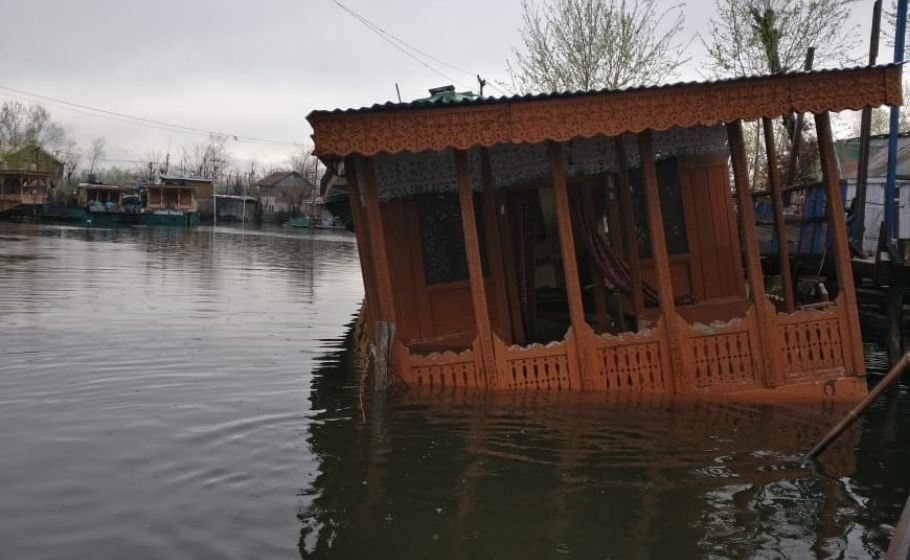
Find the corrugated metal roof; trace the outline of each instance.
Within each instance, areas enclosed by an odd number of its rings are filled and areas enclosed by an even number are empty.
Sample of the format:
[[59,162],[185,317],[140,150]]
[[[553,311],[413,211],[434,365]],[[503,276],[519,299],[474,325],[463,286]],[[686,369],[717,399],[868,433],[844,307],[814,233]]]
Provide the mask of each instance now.
[[[358,108],[338,108],[330,110],[314,110],[307,116],[308,120],[315,116],[329,114],[343,114],[422,109],[438,107],[475,106],[556,99],[579,98],[614,93],[649,92],[672,89],[677,87],[731,84],[762,78],[834,74],[840,72],[868,68],[868,65],[855,67],[792,72],[770,75],[753,75],[715,80],[699,81],[683,81],[654,86],[639,86],[626,88],[570,91],[506,95],[495,97],[472,97],[465,95],[423,98],[408,102],[393,102],[379,103]],[[902,65],[897,64],[877,65],[877,68],[888,68]]]

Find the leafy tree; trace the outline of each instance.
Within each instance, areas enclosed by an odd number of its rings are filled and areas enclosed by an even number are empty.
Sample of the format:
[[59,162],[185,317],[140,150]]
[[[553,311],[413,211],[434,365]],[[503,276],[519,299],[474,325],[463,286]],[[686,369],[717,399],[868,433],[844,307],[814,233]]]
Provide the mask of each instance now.
[[657,0],[541,0],[524,0],[521,33],[523,48],[513,48],[513,60],[506,62],[513,90],[521,93],[614,88],[656,84],[671,78],[684,61],[683,48],[676,42],[685,20],[680,4],[661,9]]

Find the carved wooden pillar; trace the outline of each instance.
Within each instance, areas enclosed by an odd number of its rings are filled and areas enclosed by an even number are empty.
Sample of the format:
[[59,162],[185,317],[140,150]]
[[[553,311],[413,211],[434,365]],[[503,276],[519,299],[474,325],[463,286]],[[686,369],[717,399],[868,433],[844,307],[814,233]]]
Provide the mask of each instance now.
[[[638,135],[639,148],[646,209],[652,252],[657,279],[657,286],[660,308],[667,334],[672,370],[668,377],[667,388],[672,392],[677,392],[683,383],[683,376],[694,375],[694,370],[688,357],[687,348],[688,337],[684,323],[675,313],[675,304],[660,203],[655,160],[651,130],[646,130]],[[619,160],[624,161],[619,152],[616,153]],[[621,136],[617,141],[617,147],[621,142]]]
[[832,244],[839,288],[838,304],[844,307],[844,316],[846,320],[843,331],[848,339],[843,342],[847,349],[854,373],[860,375],[865,374],[865,368],[854,282],[852,271],[843,205],[840,192],[839,176],[835,159],[829,114],[825,112],[815,115],[816,128],[818,137],[820,160],[825,187],[829,237]]
[[643,294],[640,261],[638,250],[638,241],[635,231],[635,214],[631,198],[630,184],[627,158],[622,136],[616,136],[614,140],[615,153],[617,166],[617,176],[616,189],[619,206],[621,211],[626,252],[629,266],[632,284],[631,289],[634,308],[637,320],[641,318],[645,310]]
[[783,372],[777,361],[777,345],[773,342],[779,340],[774,319],[774,308],[767,299],[764,287],[764,279],[759,255],[753,204],[748,176],[747,157],[742,132],[742,121],[738,120],[727,125],[728,139],[732,159],[734,182],[738,198],[739,215],[741,224],[741,240],[745,253],[747,273],[759,329],[758,336],[754,338],[760,347],[762,379],[767,386],[774,386],[783,383]]
[[374,322],[379,315],[379,304],[374,271],[374,264],[368,232],[368,227],[364,213],[356,171],[356,166],[353,158],[346,158],[345,164],[348,195],[358,249],[358,253],[364,286],[366,306],[368,332],[373,333]]
[[394,299],[390,268],[380,206],[378,198],[378,187],[375,173],[374,162],[372,158],[361,158],[359,161],[361,165],[359,170],[362,176],[364,200],[365,214],[369,230],[368,234],[371,245],[371,252],[377,289],[378,311],[377,319],[391,323],[395,322],[395,310]]
[[569,369],[572,373],[571,383],[573,387],[588,388],[587,380],[595,373],[589,369],[592,365],[587,356],[592,349],[593,342],[588,335],[591,331],[585,319],[571,220],[565,170],[561,145],[553,141],[547,141],[547,147],[553,185],[557,223],[569,311],[572,328],[575,336],[577,352],[575,356],[569,356],[569,360],[577,359],[577,367]]
[[773,214],[775,233],[778,240],[779,264],[782,284],[785,309],[787,313],[792,313],[795,308],[795,302],[787,241],[786,226],[784,219],[781,189],[781,180],[777,162],[777,153],[774,139],[773,122],[770,117],[762,117],[769,178],[770,194],[772,201]]
[[495,360],[491,327],[484,281],[471,185],[471,178],[467,153],[461,150],[455,150],[455,160],[459,199],[470,282],[470,288],[480,351],[480,362],[488,387],[496,388],[496,375]]

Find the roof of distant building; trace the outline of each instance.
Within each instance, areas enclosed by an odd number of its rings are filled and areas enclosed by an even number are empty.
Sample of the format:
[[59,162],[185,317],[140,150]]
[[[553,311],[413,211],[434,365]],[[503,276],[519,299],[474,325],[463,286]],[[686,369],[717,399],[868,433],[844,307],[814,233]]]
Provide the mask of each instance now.
[[295,176],[299,178],[306,183],[307,187],[311,185],[311,181],[302,176],[299,172],[292,170],[290,171],[279,171],[271,173],[256,183],[256,186],[263,187],[275,186],[276,185],[287,178]]

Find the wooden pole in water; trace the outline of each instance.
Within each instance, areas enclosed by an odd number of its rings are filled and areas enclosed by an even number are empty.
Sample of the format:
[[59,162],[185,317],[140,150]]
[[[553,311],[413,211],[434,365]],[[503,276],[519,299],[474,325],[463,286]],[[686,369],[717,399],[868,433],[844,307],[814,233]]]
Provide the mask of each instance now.
[[881,393],[896,380],[910,365],[910,353],[906,353],[901,359],[889,372],[867,395],[862,401],[858,404],[833,428],[812,448],[806,456],[807,460],[817,457],[821,453],[874,402]]

